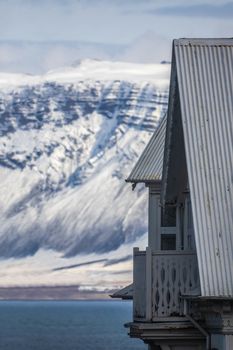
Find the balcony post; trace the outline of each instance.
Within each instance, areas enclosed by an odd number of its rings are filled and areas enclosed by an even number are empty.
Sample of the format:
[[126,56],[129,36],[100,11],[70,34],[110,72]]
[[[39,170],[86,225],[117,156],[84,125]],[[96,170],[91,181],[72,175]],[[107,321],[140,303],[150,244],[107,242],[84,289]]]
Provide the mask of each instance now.
[[152,252],[150,247],[147,247],[146,250],[146,321],[151,321],[152,319]]
[[159,250],[161,245],[160,240],[160,230],[161,218],[160,197],[160,184],[152,184],[154,185],[149,185],[149,199],[148,226],[148,244],[152,251]]
[[[135,255],[139,252],[139,248],[138,247],[134,247],[133,250],[133,280],[134,284],[133,291],[133,308],[134,310],[135,306],[137,297],[136,292],[137,294],[137,291],[135,287],[136,283],[135,284],[137,277],[138,279],[136,268],[135,259]],[[133,317],[134,317],[135,313],[133,309]]]

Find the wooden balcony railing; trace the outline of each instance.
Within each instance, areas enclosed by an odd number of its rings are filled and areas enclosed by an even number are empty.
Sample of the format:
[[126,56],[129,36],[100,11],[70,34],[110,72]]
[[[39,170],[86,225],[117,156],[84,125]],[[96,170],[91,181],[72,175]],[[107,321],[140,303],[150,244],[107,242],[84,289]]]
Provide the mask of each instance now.
[[133,278],[134,288],[133,302],[134,308],[134,321],[155,321],[157,317],[181,316],[183,311],[181,295],[189,295],[200,289],[196,252],[174,251],[160,251],[152,252],[148,247],[146,251],[140,251],[136,247],[134,250],[134,274]]

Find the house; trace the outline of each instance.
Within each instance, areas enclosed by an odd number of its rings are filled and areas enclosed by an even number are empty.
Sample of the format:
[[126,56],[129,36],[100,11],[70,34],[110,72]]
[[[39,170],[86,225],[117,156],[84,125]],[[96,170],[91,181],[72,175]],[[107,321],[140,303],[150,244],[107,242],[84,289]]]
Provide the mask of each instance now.
[[179,39],[173,41],[173,47],[168,110],[134,168],[126,181],[132,183],[134,188],[138,182],[145,183],[149,191],[148,236],[148,248],[144,251],[134,248],[133,293],[133,320],[130,324],[129,336],[139,338],[148,344],[151,350],[200,350],[204,349],[227,350],[233,349],[233,39]]

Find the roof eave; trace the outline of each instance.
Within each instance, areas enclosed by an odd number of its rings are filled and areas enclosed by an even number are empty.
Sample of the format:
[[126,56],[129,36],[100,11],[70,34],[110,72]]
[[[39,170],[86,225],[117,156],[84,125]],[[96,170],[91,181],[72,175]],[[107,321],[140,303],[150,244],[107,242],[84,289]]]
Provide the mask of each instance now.
[[162,179],[158,179],[154,180],[154,179],[149,180],[145,179],[135,179],[137,180],[131,179],[125,179],[125,182],[128,183],[136,183],[134,184],[141,183],[149,184],[156,183],[154,184],[161,183]]

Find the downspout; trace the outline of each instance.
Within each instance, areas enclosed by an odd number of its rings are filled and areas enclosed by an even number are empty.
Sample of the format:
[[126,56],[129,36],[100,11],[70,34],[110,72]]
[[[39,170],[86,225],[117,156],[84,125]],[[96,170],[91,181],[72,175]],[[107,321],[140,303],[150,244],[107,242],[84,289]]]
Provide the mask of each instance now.
[[187,300],[185,298],[184,301],[184,314],[189,321],[206,337],[206,350],[211,350],[210,347],[210,336],[208,332],[196,321],[188,314]]

